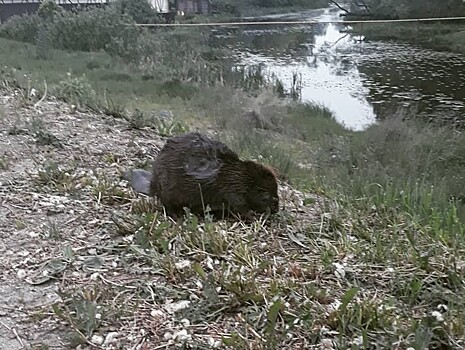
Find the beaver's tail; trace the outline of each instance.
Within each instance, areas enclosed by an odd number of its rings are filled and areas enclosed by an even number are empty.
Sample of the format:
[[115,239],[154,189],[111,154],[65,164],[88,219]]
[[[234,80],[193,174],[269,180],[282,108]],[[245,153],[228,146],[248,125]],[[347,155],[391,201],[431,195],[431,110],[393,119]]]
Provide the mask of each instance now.
[[132,169],[122,173],[122,177],[129,182],[131,186],[135,191],[146,195],[150,195],[150,186],[152,174],[148,171],[141,169]]

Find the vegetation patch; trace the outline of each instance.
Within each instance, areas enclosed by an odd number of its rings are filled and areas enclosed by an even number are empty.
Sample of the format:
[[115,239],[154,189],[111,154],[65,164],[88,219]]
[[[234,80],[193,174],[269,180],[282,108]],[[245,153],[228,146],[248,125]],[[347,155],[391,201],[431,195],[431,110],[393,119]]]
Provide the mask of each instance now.
[[[368,40],[398,40],[416,44],[436,50],[454,51],[460,53],[465,53],[463,29],[462,21],[419,22],[414,21],[409,23],[366,23],[353,25],[353,32],[363,35]],[[389,0],[385,1],[370,0],[360,3],[354,0],[344,4],[337,1],[331,1],[345,9],[346,18],[354,20],[375,19],[379,20],[388,19],[425,19],[447,17],[459,17],[465,15],[465,6],[462,0],[453,0],[445,2],[410,0]]]

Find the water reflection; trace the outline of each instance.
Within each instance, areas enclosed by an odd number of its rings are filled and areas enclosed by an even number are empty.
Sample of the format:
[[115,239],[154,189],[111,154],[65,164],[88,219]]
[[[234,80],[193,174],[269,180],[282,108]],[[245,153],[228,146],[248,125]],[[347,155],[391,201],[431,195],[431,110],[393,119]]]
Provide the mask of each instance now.
[[[289,90],[292,83],[293,75],[297,72],[302,78],[302,100],[312,101],[326,107],[332,111],[338,121],[355,130],[363,129],[380,118],[390,115],[400,106],[413,107],[417,114],[428,117],[447,116],[451,118],[463,117],[465,90],[465,57],[460,55],[427,50],[410,45],[390,42],[361,42],[352,36],[344,33],[344,24],[319,24],[313,27],[308,25],[290,26],[255,26],[248,28],[222,29],[215,32],[215,44],[227,47],[232,50],[239,65],[251,66],[262,64],[267,72],[275,74]],[[335,8],[294,15],[299,17],[320,21],[341,20]]]
[[383,118],[389,115],[393,105],[413,106],[419,116],[430,118],[440,117],[450,119],[463,118],[465,91],[465,60],[463,56],[445,52],[439,52],[427,50],[404,44],[395,44],[371,43],[359,67],[360,71],[366,75],[365,84],[370,90],[370,99],[375,105],[375,110],[379,118]]

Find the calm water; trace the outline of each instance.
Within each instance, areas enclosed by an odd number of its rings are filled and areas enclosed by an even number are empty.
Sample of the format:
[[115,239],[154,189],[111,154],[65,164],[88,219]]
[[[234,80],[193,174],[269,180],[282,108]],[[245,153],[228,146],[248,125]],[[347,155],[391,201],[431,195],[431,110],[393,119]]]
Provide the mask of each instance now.
[[[375,122],[377,118],[383,118],[403,109],[427,117],[464,118],[465,78],[465,56],[456,54],[426,50],[413,45],[390,42],[365,42],[344,32],[346,26],[338,24],[318,24],[312,29],[310,25],[274,26],[254,26],[237,28],[221,29],[215,32],[215,44],[231,49],[238,65],[247,66],[262,65],[266,72],[275,74],[288,89],[292,85],[293,75],[297,73],[302,83],[301,97],[305,101],[312,101],[326,107],[333,112],[339,122],[355,130],[360,130]],[[340,20],[338,9],[331,9],[309,11],[304,14],[290,14],[280,18],[310,19],[324,21]]]

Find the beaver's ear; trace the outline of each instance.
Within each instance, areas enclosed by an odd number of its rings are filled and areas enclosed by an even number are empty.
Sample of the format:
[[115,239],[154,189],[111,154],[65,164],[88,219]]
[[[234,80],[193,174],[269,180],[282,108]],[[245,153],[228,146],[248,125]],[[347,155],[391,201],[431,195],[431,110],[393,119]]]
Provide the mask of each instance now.
[[276,179],[282,179],[282,177],[278,169],[270,165],[265,165],[265,169],[266,168],[273,174]]
[[183,168],[187,176],[191,176],[198,180],[207,180],[216,177],[219,171],[220,167],[222,163],[219,159],[211,159],[204,157],[196,157],[192,156],[184,163]]
[[151,174],[150,172],[145,170],[139,169],[133,169],[123,172],[122,177],[129,182],[132,188],[137,192],[147,195],[149,195],[150,190]]

